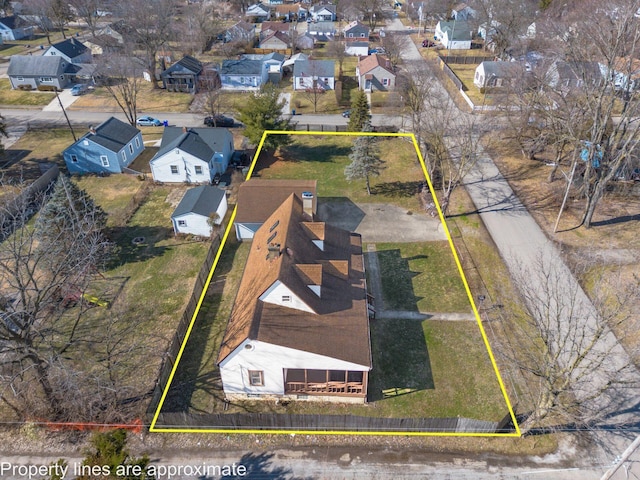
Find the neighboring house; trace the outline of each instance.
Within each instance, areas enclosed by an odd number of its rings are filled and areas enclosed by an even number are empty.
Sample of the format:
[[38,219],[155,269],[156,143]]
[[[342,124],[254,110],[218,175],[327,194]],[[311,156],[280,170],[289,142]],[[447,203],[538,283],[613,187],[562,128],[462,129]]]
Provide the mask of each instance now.
[[160,148],[150,162],[151,172],[155,181],[171,183],[210,183],[216,174],[222,174],[227,170],[230,159],[234,151],[232,134],[227,128],[195,128],[165,127]]
[[366,402],[368,375],[371,368],[371,352],[365,272],[360,235],[320,222],[314,222],[310,212],[300,197],[292,193],[275,211],[255,234],[216,362],[219,366],[225,398],[232,401],[247,398],[269,400],[280,398],[358,403]]
[[512,85],[516,82],[524,82],[523,76],[527,66],[520,62],[492,61],[484,61],[475,69],[474,80],[474,85],[479,88],[497,88]]
[[442,44],[446,49],[471,49],[471,30],[468,23],[460,21],[439,21],[435,28],[434,38]]
[[277,19],[283,19],[290,22],[300,20],[305,20],[306,18],[307,10],[299,4],[284,4],[282,5],[277,5],[273,10]]
[[344,39],[357,38],[364,39],[368,40],[370,31],[369,27],[363,24],[358,21],[353,21],[346,26],[344,30]]
[[274,83],[278,83],[282,78],[283,73],[281,69],[286,57],[281,53],[273,52],[268,54],[247,54],[243,55],[243,58],[258,60],[262,62],[267,72],[267,81]]
[[240,241],[253,239],[255,233],[259,228],[287,197],[293,193],[308,202],[310,213],[315,217],[317,210],[317,180],[272,180],[253,178],[241,184],[238,191],[237,210],[234,225],[237,239]]
[[251,42],[255,39],[256,35],[255,25],[242,21],[237,23],[228,29],[224,34],[223,38],[225,42]]
[[197,93],[199,78],[203,70],[203,64],[195,58],[186,54],[181,60],[175,63],[161,73],[161,76],[164,88],[171,92],[181,92],[194,94]]
[[369,43],[368,39],[352,38],[347,38],[345,42],[345,51],[347,55],[356,56],[367,56],[369,53]]
[[325,21],[327,22],[307,23],[307,34],[317,37],[323,37],[325,40],[334,38],[337,32],[335,23],[330,21]]
[[21,19],[16,14],[11,16],[0,18],[0,35],[4,41],[10,41],[19,40],[27,37],[31,37],[34,33],[34,27]]
[[558,60],[552,63],[546,72],[544,80],[546,84],[552,88],[562,91],[566,91],[587,86],[596,86],[605,80],[607,76],[606,67],[596,62],[590,62],[574,61],[570,62]]
[[268,20],[271,15],[271,8],[261,3],[257,3],[252,5],[248,7],[244,15],[248,17],[253,17],[260,21]]
[[212,222],[216,225],[220,225],[225,217],[227,210],[227,205],[226,192],[223,190],[214,186],[206,185],[200,186],[188,189],[171,216],[172,221],[175,234],[189,234],[207,237],[211,235],[213,227]]
[[130,38],[133,33],[133,29],[122,20],[119,20],[97,30],[96,32],[96,36],[100,36],[105,35],[110,37],[116,40],[118,44],[123,45],[126,38]]
[[304,60],[295,62],[293,72],[293,82],[294,90],[303,90],[317,88],[323,90],[334,90],[335,86],[335,60]]
[[74,174],[101,173],[122,173],[144,149],[141,132],[136,128],[111,116],[110,118],[95,128],[90,128],[86,134],[62,152],[69,173]]
[[75,64],[90,63],[92,60],[91,50],[81,42],[74,37],[72,37],[63,41],[53,44],[44,52],[43,56],[57,56],[61,57],[70,63]]
[[277,31],[270,34],[262,39],[259,44],[259,48],[267,50],[285,50],[291,47],[291,39],[288,34],[283,32]]
[[295,46],[299,49],[304,50],[308,50],[313,49],[315,44],[315,40],[313,36],[306,34],[299,35],[295,40]]
[[268,79],[268,67],[260,60],[241,59],[237,60],[223,60],[221,66],[220,72],[221,88],[225,90],[258,90]]
[[309,15],[313,20],[315,22],[333,22],[337,20],[336,11],[336,6],[332,4],[321,4],[312,6],[309,10]]
[[294,24],[279,22],[270,21],[261,23],[260,41],[276,32],[290,34],[291,31],[296,29]]
[[631,91],[640,89],[640,60],[632,57],[616,57],[614,63],[614,68],[611,74],[614,84],[616,90],[622,90]]
[[287,70],[288,72],[292,72],[294,67],[295,63],[307,60],[309,59],[309,55],[302,53],[298,53],[293,55],[289,58],[290,59],[285,60],[282,65],[283,70]]
[[469,21],[475,19],[478,13],[475,10],[465,3],[459,3],[453,7],[451,14],[451,18],[457,21]]
[[356,69],[356,75],[358,79],[359,89],[369,92],[376,90],[385,91],[395,89],[396,77],[390,62],[387,58],[377,54],[373,54],[365,57],[360,57]]
[[7,74],[13,89],[46,89],[54,89],[52,88],[62,89],[70,83],[70,78],[66,73],[70,66],[68,62],[61,57],[46,56],[14,55],[11,56]]
[[99,36],[89,38],[90,40],[85,39],[82,42],[86,47],[90,49],[92,56],[98,55],[102,55],[106,53],[115,53],[119,52],[123,49],[123,45],[118,42],[115,38],[108,35],[97,35]]
[[501,24],[495,20],[491,20],[490,22],[486,22],[479,25],[477,32],[478,37],[482,38],[484,41],[484,48],[490,51],[495,51],[495,40],[499,34],[498,30]]

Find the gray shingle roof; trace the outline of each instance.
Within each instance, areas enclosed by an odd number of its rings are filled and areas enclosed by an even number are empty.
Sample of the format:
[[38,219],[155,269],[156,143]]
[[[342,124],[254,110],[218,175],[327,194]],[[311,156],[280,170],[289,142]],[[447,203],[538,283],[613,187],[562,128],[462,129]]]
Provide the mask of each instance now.
[[220,74],[223,75],[261,75],[264,63],[260,60],[254,60],[242,59],[240,60],[225,60],[222,62]]
[[187,190],[181,201],[172,214],[172,218],[189,213],[194,213],[208,217],[211,213],[216,211],[220,203],[225,195],[225,191],[219,188],[212,186],[198,186]]
[[11,16],[5,17],[0,18],[0,23],[4,25],[8,28],[12,30],[16,29],[17,28],[18,18],[15,14]]
[[325,77],[333,77],[335,74],[335,61],[331,60],[304,60],[302,61],[295,62],[294,67],[294,76],[297,77],[302,76]]
[[192,74],[196,75],[200,74],[203,68],[203,64],[192,56],[185,55],[182,59],[174,64],[162,73],[163,77],[170,75],[174,73],[187,74]]
[[78,40],[74,38],[70,38],[63,41],[54,44],[49,48],[53,47],[63,54],[72,59],[88,51],[88,48]]
[[190,128],[185,133],[181,127],[165,127],[160,148],[154,158],[158,158],[173,149],[178,148],[205,161],[209,161],[213,157],[214,153],[222,151],[224,144],[232,139],[232,136],[228,129],[222,128]]
[[118,152],[136,136],[141,131],[127,123],[121,121],[114,117],[112,117],[107,120],[95,128],[95,134],[89,132],[83,136],[81,140],[87,138],[96,143],[114,152]]
[[63,58],[54,56],[40,56],[18,55],[13,55],[10,59],[10,63],[7,72],[8,76],[57,76],[63,73],[68,63]]

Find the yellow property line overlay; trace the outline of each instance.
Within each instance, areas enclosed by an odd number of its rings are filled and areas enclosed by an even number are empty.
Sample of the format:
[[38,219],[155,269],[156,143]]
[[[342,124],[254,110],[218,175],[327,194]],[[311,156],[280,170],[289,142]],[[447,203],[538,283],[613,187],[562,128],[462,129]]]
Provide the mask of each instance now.
[[222,428],[159,428],[155,426],[197,317],[225,244],[233,225],[237,209],[236,204],[231,216],[195,310],[150,426],[149,432],[176,433],[210,433],[273,434],[341,435],[412,436],[496,437],[521,437],[521,431],[499,370],[487,336],[451,236],[428,173],[416,139],[414,133],[341,132],[272,131],[266,130],[263,134],[245,179],[250,179],[264,144],[267,135],[360,136],[371,136],[405,138],[410,139],[413,144],[444,230],[457,267],[462,280],[479,329],[512,421],[515,426],[515,433],[451,432],[389,431],[308,430],[248,429]]

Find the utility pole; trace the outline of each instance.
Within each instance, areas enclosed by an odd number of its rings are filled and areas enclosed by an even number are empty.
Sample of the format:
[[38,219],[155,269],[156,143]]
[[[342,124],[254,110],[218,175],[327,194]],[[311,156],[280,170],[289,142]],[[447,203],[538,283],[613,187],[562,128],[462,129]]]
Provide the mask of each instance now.
[[63,104],[58,94],[58,92],[57,87],[54,87],[54,91],[59,104],[61,108],[68,125],[73,137],[75,143],[77,140],[77,138],[70,122],[70,120],[67,114]]

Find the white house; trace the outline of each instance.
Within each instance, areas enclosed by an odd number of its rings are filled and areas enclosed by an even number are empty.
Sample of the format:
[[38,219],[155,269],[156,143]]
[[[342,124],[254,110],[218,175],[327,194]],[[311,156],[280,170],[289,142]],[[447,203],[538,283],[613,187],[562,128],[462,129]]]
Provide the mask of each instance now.
[[92,60],[92,56],[91,49],[75,38],[71,37],[63,41],[53,44],[44,52],[43,56],[57,56],[61,57],[70,63],[75,64],[90,63]]
[[234,223],[237,239],[240,241],[253,239],[255,233],[265,221],[290,194],[295,194],[309,203],[308,208],[311,215],[315,216],[317,209],[317,180],[270,180],[253,178],[241,184],[238,191],[237,210]]
[[631,91],[640,89],[640,60],[628,56],[626,57],[616,57],[614,61],[614,67],[611,73],[616,91],[617,90],[629,90]]
[[474,78],[474,85],[479,88],[493,88],[506,87],[517,82],[521,83],[525,81],[524,74],[526,70],[526,65],[522,62],[492,61],[484,61],[476,67]]
[[304,60],[295,62],[293,70],[293,82],[294,90],[303,90],[317,88],[323,90],[335,90],[335,60]]
[[208,185],[201,185],[187,190],[181,201],[176,208],[171,216],[175,234],[189,234],[207,237],[211,236],[212,228],[211,222],[219,226],[222,222],[227,212],[227,205],[226,192],[219,188]]
[[269,19],[271,15],[271,11],[270,7],[260,3],[250,5],[245,12],[245,16],[250,17],[254,17],[261,21]]
[[435,40],[439,41],[446,49],[470,49],[472,36],[470,27],[466,22],[454,21],[439,21],[436,27],[434,35]]
[[292,193],[256,231],[217,360],[225,396],[229,400],[252,398],[271,400],[275,398],[361,403],[366,401],[368,375],[371,368],[371,352],[364,266],[361,236],[321,222],[315,222],[300,197]]
[[368,39],[358,38],[345,38],[345,51],[347,55],[356,56],[360,57],[363,56],[367,56],[369,53],[369,43]]
[[193,128],[165,127],[159,151],[150,161],[151,172],[155,181],[171,183],[210,183],[216,174],[222,174],[227,170],[230,159],[234,151],[232,134],[227,128]]
[[466,21],[471,20],[476,18],[477,14],[475,10],[465,3],[458,3],[452,8],[451,17],[457,21]]

